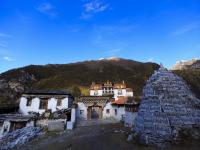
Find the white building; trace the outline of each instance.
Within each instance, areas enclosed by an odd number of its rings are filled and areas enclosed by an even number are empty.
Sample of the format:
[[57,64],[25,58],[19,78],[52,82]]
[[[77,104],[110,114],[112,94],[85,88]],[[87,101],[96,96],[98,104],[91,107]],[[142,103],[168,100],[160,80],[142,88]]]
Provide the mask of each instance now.
[[128,100],[125,104],[125,115],[124,124],[127,128],[128,127],[132,128],[134,126],[135,120],[136,117],[138,113],[139,103],[138,103],[134,100]]
[[68,93],[63,91],[59,91],[53,90],[55,91],[34,90],[35,91],[30,91],[23,93],[20,99],[20,103],[19,108],[20,113],[25,114],[23,115],[28,115],[29,112],[35,112],[41,114],[45,113],[48,109],[49,110],[52,112],[54,112],[58,110],[70,108],[72,106],[73,100],[72,96]]
[[[70,110],[70,114],[67,115],[69,116],[65,119],[63,121],[67,123],[67,129],[72,129],[74,125],[75,121],[75,108],[72,107],[73,102],[73,98],[70,93],[64,92],[66,91],[54,90],[34,90],[30,91],[23,93],[20,99],[19,110],[20,113],[24,115],[28,115],[28,114],[33,112],[38,113],[41,115],[49,115],[48,112],[52,113],[56,112],[60,110]],[[46,119],[47,120],[37,120],[37,123],[40,124],[47,125],[50,120],[47,116]]]
[[110,115],[111,101],[110,97],[100,96],[83,96],[79,98],[78,98],[77,102],[77,106],[76,113],[78,118],[81,119],[85,120],[96,119],[104,119],[111,116],[108,115]]
[[108,81],[102,84],[98,84],[94,82],[92,84],[90,88],[90,96],[109,96],[111,95],[114,99],[118,99],[118,97],[131,97],[135,96],[133,94],[133,90],[131,88],[127,88],[125,83],[124,81],[121,83],[113,83]]
[[108,81],[105,83],[101,84],[97,84],[93,82],[90,88],[90,96],[82,97],[80,97],[77,101],[77,109],[76,114],[79,119],[105,119],[112,118],[118,121],[124,120],[125,114],[125,104],[129,97],[133,97],[133,93],[132,89],[126,87],[125,83],[124,82],[116,84],[115,84]]

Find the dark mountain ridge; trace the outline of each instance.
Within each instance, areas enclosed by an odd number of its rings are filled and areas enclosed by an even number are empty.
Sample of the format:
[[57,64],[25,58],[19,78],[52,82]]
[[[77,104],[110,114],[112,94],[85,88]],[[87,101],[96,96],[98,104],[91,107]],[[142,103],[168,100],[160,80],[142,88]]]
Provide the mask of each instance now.
[[70,90],[74,87],[79,87],[83,95],[87,95],[88,91],[87,90],[93,81],[96,82],[104,82],[108,80],[115,82],[120,82],[123,80],[126,82],[127,86],[133,88],[135,95],[140,96],[142,88],[145,82],[154,71],[159,68],[159,65],[155,63],[143,63],[131,60],[124,59],[120,58],[108,58],[110,59],[94,60],[74,63],[66,64],[59,64],[37,65],[32,65],[16,69],[10,70],[1,74],[0,77],[0,103],[15,103],[22,92],[29,89],[55,89]]
[[[53,89],[68,90],[74,92],[74,88],[77,92],[77,88],[81,90],[82,95],[89,95],[88,89],[92,82],[104,82],[108,80],[115,82],[120,82],[124,80],[128,87],[133,88],[134,94],[138,97],[141,95],[142,89],[145,84],[146,80],[150,77],[153,72],[159,68],[158,64],[149,62],[145,63],[119,58],[108,58],[110,59],[95,60],[66,64],[59,64],[37,65],[32,65],[20,68],[10,70],[1,74],[0,75],[0,105],[5,105],[17,103],[18,98],[22,92],[32,89],[36,89],[49,90]],[[183,78],[189,85],[195,94],[200,98],[200,69],[192,69],[176,70],[172,72],[177,74]]]

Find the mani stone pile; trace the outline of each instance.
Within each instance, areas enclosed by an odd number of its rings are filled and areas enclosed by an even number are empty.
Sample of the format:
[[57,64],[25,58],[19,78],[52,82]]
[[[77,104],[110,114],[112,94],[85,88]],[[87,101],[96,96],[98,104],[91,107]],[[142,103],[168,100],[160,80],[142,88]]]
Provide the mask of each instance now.
[[151,76],[143,90],[143,94],[137,117],[136,116],[136,121],[135,125],[134,130],[137,134],[139,138],[139,142],[148,145],[152,145],[161,146],[171,144],[169,143],[174,142],[178,139],[180,131],[187,129],[192,129],[200,127],[200,100],[195,97],[191,92],[185,81],[181,78],[170,71],[161,66],[159,70],[155,71],[155,73]]

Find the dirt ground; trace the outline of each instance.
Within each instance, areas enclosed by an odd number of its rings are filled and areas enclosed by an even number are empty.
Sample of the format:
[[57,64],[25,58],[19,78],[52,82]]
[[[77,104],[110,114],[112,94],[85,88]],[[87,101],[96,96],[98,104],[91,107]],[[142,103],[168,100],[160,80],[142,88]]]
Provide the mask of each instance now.
[[20,147],[16,148],[18,149],[23,150],[45,150],[43,149],[50,150],[112,150],[110,149],[119,150],[128,150],[133,148],[133,144],[126,141],[128,134],[131,130],[122,126],[124,125],[117,123],[119,124],[110,124],[98,125],[83,127],[84,126],[79,127],[72,131],[67,131],[63,133],[48,133],[45,135],[30,142],[24,146]]
[[[147,147],[133,143],[134,142],[127,142],[127,138],[130,132],[130,129],[123,126],[124,125],[119,123],[116,123],[112,124],[99,124],[88,126],[80,126],[75,129],[76,130],[71,131],[67,131],[60,133],[47,133],[36,139],[20,147],[14,149],[21,150],[151,150],[156,149],[151,147]],[[187,150],[191,149],[194,150],[199,150],[199,147],[185,147],[181,146],[183,147],[172,147],[169,149],[180,150],[184,149]]]

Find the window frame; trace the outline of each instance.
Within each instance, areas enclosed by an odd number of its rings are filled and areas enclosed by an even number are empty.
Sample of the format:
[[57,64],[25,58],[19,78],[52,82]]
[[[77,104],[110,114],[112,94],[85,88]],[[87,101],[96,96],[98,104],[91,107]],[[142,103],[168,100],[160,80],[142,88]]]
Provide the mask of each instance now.
[[57,99],[57,106],[62,106],[62,99]]
[[79,114],[82,115],[84,114],[84,110],[80,110]]
[[98,90],[95,90],[94,93],[95,96],[99,95],[98,94]]
[[115,110],[115,114],[117,117],[118,112],[116,108]]
[[32,99],[31,98],[27,98],[26,106],[30,107],[32,104]]
[[122,95],[123,93],[121,89],[119,90],[118,91],[118,95]]
[[46,110],[48,106],[48,101],[46,100],[41,100],[40,98],[39,109],[45,109]]
[[106,109],[106,114],[110,114],[110,109]]

